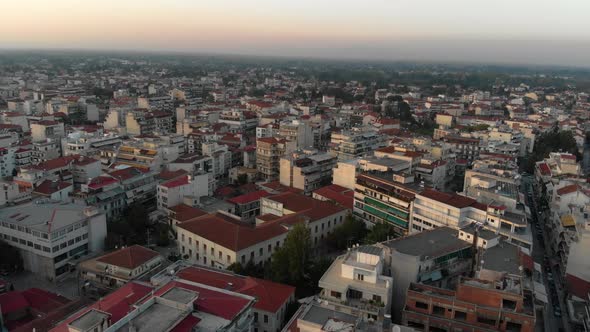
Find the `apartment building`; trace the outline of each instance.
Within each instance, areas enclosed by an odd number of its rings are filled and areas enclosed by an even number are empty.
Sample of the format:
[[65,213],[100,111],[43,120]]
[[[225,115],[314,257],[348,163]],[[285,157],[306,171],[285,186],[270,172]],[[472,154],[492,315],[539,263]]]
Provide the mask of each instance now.
[[284,139],[278,139],[273,137],[257,138],[256,147],[256,162],[257,170],[260,174],[261,178],[266,181],[274,181],[279,179],[280,175],[280,159],[287,154],[293,152],[295,144]]
[[458,158],[463,159],[467,159],[468,161],[472,161],[476,160],[480,153],[483,149],[483,145],[479,138],[474,138],[452,135],[447,135],[440,139],[450,146],[451,150],[456,156]]
[[222,111],[219,117],[218,123],[223,123],[228,124],[231,132],[243,132],[254,131],[258,123],[258,118],[255,112],[234,109],[230,110]]
[[410,231],[411,216],[412,203],[416,194],[422,189],[413,182],[413,177],[402,173],[384,172],[366,172],[358,175],[356,179],[354,197],[354,215],[364,221],[369,225],[373,225],[377,223],[386,223],[393,227],[396,236],[406,236]]
[[403,313],[402,324],[421,331],[443,330],[448,331],[517,331],[530,332],[534,331],[536,318],[531,295],[524,291],[521,278],[513,276],[506,276],[503,280],[496,282],[470,278],[461,278],[455,290],[451,290],[415,283],[411,283],[408,289]]
[[234,205],[234,214],[240,217],[242,221],[250,222],[254,222],[254,220],[260,213],[260,202],[261,198],[266,197],[272,195],[263,189],[259,191],[251,192],[246,194],[237,196],[229,199],[226,201]]
[[389,314],[391,307],[393,283],[393,279],[389,276],[384,275],[384,252],[382,248],[375,246],[361,246],[353,249],[335,259],[331,265],[321,278],[318,284],[321,289],[320,297],[336,304],[341,304],[358,309],[365,320],[384,321],[384,315]]
[[310,125],[306,122],[298,120],[293,120],[289,121],[284,121],[280,122],[279,126],[278,135],[283,138],[289,141],[296,142],[297,149],[305,149],[310,148],[314,146],[314,134]]
[[360,157],[381,147],[384,147],[388,145],[387,140],[385,135],[380,135],[375,131],[366,131],[356,128],[332,133],[329,145],[329,152],[341,161]]
[[281,184],[290,187],[296,188],[301,190],[308,195],[315,190],[332,182],[332,173],[337,161],[337,158],[327,153],[314,153],[310,154],[304,153],[300,154],[294,153],[280,159],[280,173],[279,179]]
[[103,175],[90,179],[87,183],[80,185],[80,190],[73,193],[72,197],[76,203],[89,205],[97,207],[101,212],[105,214],[108,221],[114,220],[123,213],[126,207],[125,192],[118,180],[112,177]]
[[31,130],[31,137],[33,142],[43,142],[49,139],[53,139],[58,141],[65,136],[64,124],[60,122],[49,120],[42,120],[30,124]]
[[126,167],[128,168],[117,169],[108,173],[108,175],[116,179],[119,183],[125,194],[125,204],[128,206],[135,204],[152,205],[156,195],[156,187],[155,172],[147,171],[147,170],[134,167]]
[[209,174],[202,174],[197,176],[185,175],[162,183],[157,186],[157,205],[158,209],[163,210],[180,204],[184,202],[185,197],[190,197],[198,200],[200,198],[209,194]]
[[532,232],[525,215],[524,211],[510,212],[503,204],[486,204],[480,203],[473,199],[462,195],[445,193],[431,189],[427,189],[416,195],[413,204],[411,224],[411,231],[416,232],[446,226],[456,229],[460,229],[473,224],[481,225],[486,229],[503,236],[509,242],[528,249],[532,249]]
[[62,150],[64,156],[76,154],[91,156],[98,155],[100,149],[116,149],[122,144],[122,140],[119,135],[113,134],[108,134],[102,135],[93,133],[91,134],[83,132],[75,132],[62,139]]
[[4,208],[0,210],[0,234],[5,242],[19,249],[23,260],[25,269],[52,280],[63,277],[74,267],[68,263],[88,254],[102,251],[106,234],[106,217],[95,208],[71,204],[35,202],[30,204]]
[[385,273],[393,278],[394,283],[392,292],[394,301],[392,303],[394,321],[401,321],[400,314],[404,308],[406,292],[411,283],[419,283],[431,285],[438,287],[448,287],[456,283],[460,276],[471,271],[474,253],[472,243],[459,238],[458,231],[447,227],[442,227],[436,229],[384,242],[378,245],[384,249],[385,265]]

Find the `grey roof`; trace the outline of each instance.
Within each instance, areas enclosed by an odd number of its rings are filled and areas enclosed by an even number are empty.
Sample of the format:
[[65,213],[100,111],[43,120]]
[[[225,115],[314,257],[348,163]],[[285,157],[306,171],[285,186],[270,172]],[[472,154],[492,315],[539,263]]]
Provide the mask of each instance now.
[[198,297],[198,293],[193,291],[178,287],[174,287],[161,296],[162,298],[181,303],[187,304],[193,301]]
[[519,247],[503,241],[495,246],[484,251],[482,258],[484,262],[482,267],[485,269],[500,272],[507,272],[511,274],[520,274],[519,268],[521,265],[519,261]]
[[458,231],[448,227],[441,227],[405,237],[384,242],[381,244],[406,255],[420,256],[437,257],[463,249],[472,245],[470,243],[459,239],[457,235]]
[[362,246],[357,249],[358,252],[369,254],[373,255],[380,256],[383,250],[384,249],[375,246],[369,245],[365,246]]
[[340,321],[350,322],[354,324],[357,320],[357,317],[352,315],[314,304],[311,304],[307,309],[302,318],[305,322],[306,321],[324,326],[323,325],[330,319],[336,319]]
[[43,232],[54,231],[73,224],[88,218],[84,212],[86,206],[74,204],[54,203],[43,203],[41,204],[32,203],[28,204],[0,209],[0,221],[26,227]]
[[73,327],[81,331],[86,331],[95,326],[103,321],[107,320],[110,316],[109,314],[92,309],[70,323],[68,325]]
[[[499,235],[489,230],[482,228],[478,231],[478,237],[483,239],[486,240],[490,240],[499,237]],[[460,230],[473,235],[475,232],[475,224],[471,224],[467,226]]]

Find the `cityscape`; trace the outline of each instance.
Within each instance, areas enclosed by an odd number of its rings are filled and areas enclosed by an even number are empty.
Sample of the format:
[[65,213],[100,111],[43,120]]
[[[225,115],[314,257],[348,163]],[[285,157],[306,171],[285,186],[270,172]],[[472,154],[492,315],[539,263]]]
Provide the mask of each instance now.
[[[25,0],[23,9],[0,25],[0,90],[0,332],[199,332],[385,332],[590,331],[590,76],[588,39],[578,18],[575,1],[555,5],[556,20],[575,22],[552,30],[537,23],[520,26],[513,14],[507,14],[502,28],[489,17],[502,11],[499,5],[481,4],[490,10],[468,34],[458,35],[474,17],[424,0],[423,16],[440,10],[439,31],[429,22],[416,26],[418,4],[397,4],[410,12],[409,17],[371,23],[370,11],[347,4],[273,3],[262,0],[241,3],[187,4],[122,1],[115,16],[115,2],[75,4],[60,0],[54,6]],[[544,31],[557,42],[532,40],[509,49],[506,45]],[[111,16],[112,22],[100,34],[98,24]],[[532,15],[546,8],[541,3],[526,15]],[[342,23],[357,17],[357,27]]]

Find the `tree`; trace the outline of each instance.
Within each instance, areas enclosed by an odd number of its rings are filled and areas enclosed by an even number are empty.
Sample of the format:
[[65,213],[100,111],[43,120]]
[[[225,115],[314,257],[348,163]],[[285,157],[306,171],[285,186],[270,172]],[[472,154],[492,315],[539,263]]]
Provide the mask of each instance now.
[[327,244],[332,248],[338,250],[343,250],[352,245],[360,242],[366,236],[367,232],[366,226],[364,222],[355,218],[352,214],[348,214],[342,224],[335,228],[333,232],[327,237]]
[[390,224],[384,223],[379,223],[374,225],[369,232],[365,238],[365,244],[372,244],[384,241],[391,237],[395,236],[394,229]]
[[309,229],[302,223],[297,223],[292,229],[287,236],[282,247],[275,251],[272,256],[272,275],[274,280],[278,282],[283,282],[294,285],[302,285],[305,279],[306,269],[309,263],[311,248],[311,235]]
[[248,178],[247,174],[241,174],[237,176],[237,181],[239,185],[243,185],[248,183]]

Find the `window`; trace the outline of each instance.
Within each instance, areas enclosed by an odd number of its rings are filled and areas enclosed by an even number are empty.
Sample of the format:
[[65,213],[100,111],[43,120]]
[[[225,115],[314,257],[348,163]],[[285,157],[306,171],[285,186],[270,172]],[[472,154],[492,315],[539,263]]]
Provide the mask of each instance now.
[[211,248],[211,256],[214,256],[214,248]]
[[272,251],[272,246],[270,243],[268,246],[268,252],[271,253]]
[[203,249],[206,255],[207,245],[205,244],[203,244]]
[[516,301],[511,300],[507,299],[503,299],[502,302],[503,308],[509,310],[515,310],[517,305]]
[[381,296],[377,295],[373,295],[372,298],[373,301],[378,302],[382,302]]
[[268,315],[265,314],[264,317],[264,323],[268,323]]
[[254,322],[258,322],[258,314],[256,311],[254,314]]
[[227,255],[226,258],[227,263],[230,263],[231,261],[231,259],[229,255]]
[[364,281],[364,275],[362,274],[357,274],[357,280]]
[[263,256],[263,248],[259,248],[259,256]]
[[477,318],[477,322],[493,326],[496,326],[496,320],[494,319],[481,316],[478,316]]
[[188,241],[189,245],[192,245],[192,238],[190,237],[189,236]]
[[222,258],[222,251],[219,251],[218,254],[219,259],[221,260]]
[[467,318],[467,313],[465,312],[459,311],[455,311],[454,318],[456,320],[461,320],[465,321]]
[[181,234],[181,241],[184,242],[185,240],[185,234],[183,234],[185,233]]
[[342,293],[340,292],[335,291],[331,291],[330,294],[330,296],[336,298],[340,298],[342,297]]
[[423,302],[417,301],[415,303],[415,307],[419,309],[422,309],[427,310],[428,308],[428,304]]
[[432,313],[435,315],[444,316],[445,314],[445,309],[446,308],[435,305],[434,304]]

